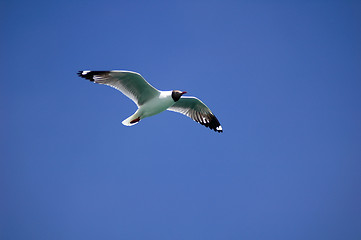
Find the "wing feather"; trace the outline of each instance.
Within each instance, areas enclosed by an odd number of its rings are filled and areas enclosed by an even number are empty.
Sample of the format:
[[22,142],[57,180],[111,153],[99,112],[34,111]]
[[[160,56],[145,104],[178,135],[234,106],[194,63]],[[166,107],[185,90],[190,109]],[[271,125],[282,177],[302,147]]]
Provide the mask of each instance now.
[[147,101],[159,95],[161,93],[148,83],[139,73],[128,71],[79,71],[78,74],[81,77],[87,79],[96,83],[107,85],[116,89],[120,91],[125,95],[132,100],[139,106],[143,105]]
[[184,97],[182,96],[173,106],[167,109],[167,110],[177,112],[185,115],[189,117],[195,121],[215,131],[219,132],[223,132],[223,130],[218,120],[208,107],[200,100],[198,98],[192,97]]

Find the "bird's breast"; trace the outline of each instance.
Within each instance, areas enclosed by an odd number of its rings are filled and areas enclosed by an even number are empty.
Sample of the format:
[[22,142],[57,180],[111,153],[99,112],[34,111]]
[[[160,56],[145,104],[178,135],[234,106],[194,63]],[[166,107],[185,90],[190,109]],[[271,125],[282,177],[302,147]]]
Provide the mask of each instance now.
[[142,105],[140,109],[142,112],[143,117],[148,117],[159,113],[163,111],[164,111],[170,107],[175,103],[171,97],[171,96],[167,97],[158,97],[153,99]]

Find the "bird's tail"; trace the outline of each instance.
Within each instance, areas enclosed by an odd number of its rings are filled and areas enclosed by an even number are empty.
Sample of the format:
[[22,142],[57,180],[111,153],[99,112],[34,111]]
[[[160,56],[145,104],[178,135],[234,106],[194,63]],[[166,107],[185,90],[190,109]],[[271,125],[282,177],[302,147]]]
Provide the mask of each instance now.
[[140,117],[138,116],[137,111],[136,113],[129,117],[123,121],[122,122],[123,125],[128,126],[132,126],[136,124],[140,121]]

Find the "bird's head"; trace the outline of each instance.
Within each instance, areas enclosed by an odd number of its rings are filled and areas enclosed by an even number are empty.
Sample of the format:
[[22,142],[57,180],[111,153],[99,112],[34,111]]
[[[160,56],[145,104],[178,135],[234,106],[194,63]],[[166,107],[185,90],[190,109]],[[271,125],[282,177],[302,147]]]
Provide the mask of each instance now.
[[173,90],[172,93],[172,97],[175,102],[176,102],[180,99],[182,95],[188,93],[184,91],[183,92],[178,90]]

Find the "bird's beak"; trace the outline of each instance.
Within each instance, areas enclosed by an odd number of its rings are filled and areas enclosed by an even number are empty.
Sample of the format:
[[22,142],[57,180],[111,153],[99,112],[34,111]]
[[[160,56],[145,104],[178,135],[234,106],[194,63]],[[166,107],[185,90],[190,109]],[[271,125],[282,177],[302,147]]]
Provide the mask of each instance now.
[[184,91],[183,90],[182,95],[187,93],[188,92]]

